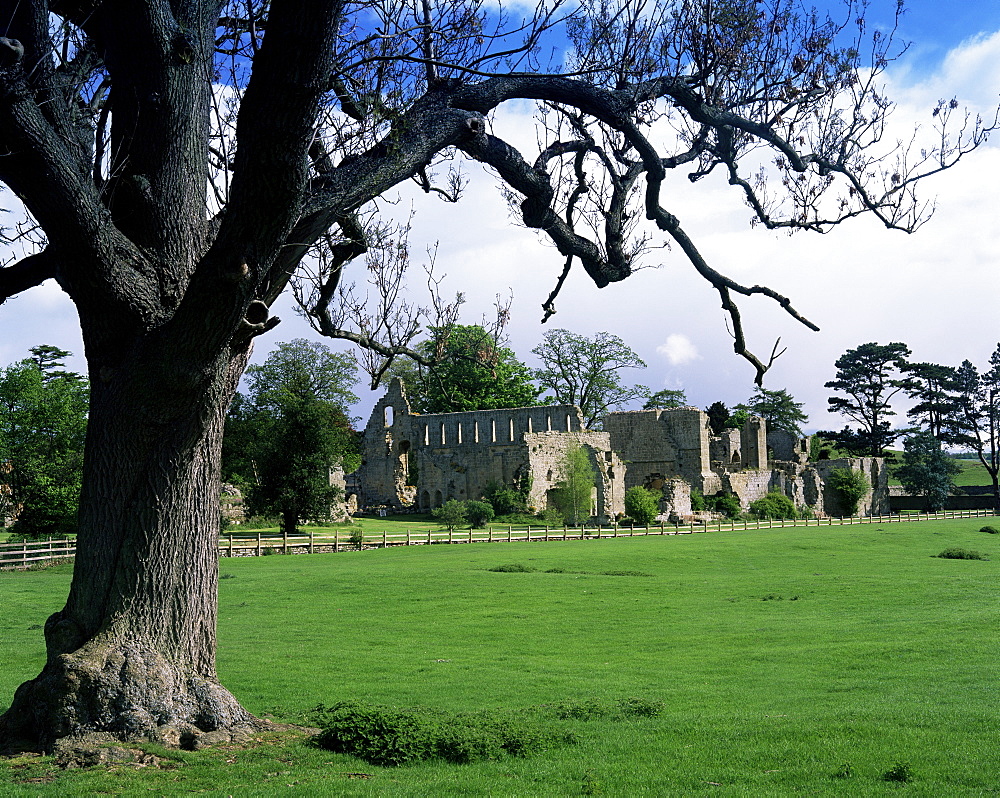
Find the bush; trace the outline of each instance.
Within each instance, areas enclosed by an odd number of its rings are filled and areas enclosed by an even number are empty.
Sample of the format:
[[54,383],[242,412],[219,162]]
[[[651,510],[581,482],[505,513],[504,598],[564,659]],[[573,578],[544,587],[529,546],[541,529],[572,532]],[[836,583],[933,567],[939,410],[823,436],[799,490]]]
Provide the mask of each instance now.
[[987,525],[982,527],[979,531],[982,533],[993,534],[998,534],[999,530],[991,525]]
[[983,560],[989,559],[985,554],[974,550],[965,549],[960,547],[951,547],[941,552],[937,557],[941,558],[952,559]]
[[423,707],[404,709],[360,702],[343,702],[330,707],[318,706],[315,712],[321,731],[314,739],[319,746],[335,752],[349,754],[378,766],[397,766],[435,758],[456,763],[501,759],[506,756],[524,757],[556,745],[576,742],[575,735],[528,719],[496,712],[454,713]]
[[535,572],[535,568],[518,563],[495,566],[488,569],[490,572],[513,573],[522,573]]
[[483,501],[473,501],[465,502],[465,508],[467,517],[470,523],[473,528],[483,528],[495,518],[494,508],[490,503]]
[[699,488],[691,487],[690,494],[691,508],[692,512],[702,512],[707,509],[706,500]]
[[538,514],[537,519],[541,521],[546,526],[563,526],[565,522],[563,514],[557,508],[551,507],[544,510]]
[[908,763],[902,762],[897,763],[883,775],[883,780],[889,782],[896,782],[907,783],[913,781],[914,775]]
[[778,520],[785,519],[794,519],[798,517],[798,512],[793,501],[787,496],[773,490],[761,498],[750,503],[749,509],[752,514],[762,519]]
[[457,526],[466,524],[467,516],[465,503],[454,499],[450,499],[441,506],[432,510],[432,515],[444,526],[450,531],[453,531]]
[[742,510],[738,499],[732,494],[721,493],[712,497],[704,497],[704,503],[705,509],[723,514],[727,517],[734,519],[740,517]]
[[866,496],[872,487],[870,481],[863,472],[848,468],[835,468],[830,471],[828,480],[838,495],[842,503],[844,514],[848,516],[853,516],[857,514],[860,500]]
[[512,515],[522,513],[526,510],[524,499],[521,493],[515,489],[493,481],[484,488],[483,497],[492,507],[496,515],[501,516]]
[[659,512],[660,495],[641,486],[635,486],[627,491],[624,498],[625,514],[636,523],[642,525],[647,525],[655,519]]

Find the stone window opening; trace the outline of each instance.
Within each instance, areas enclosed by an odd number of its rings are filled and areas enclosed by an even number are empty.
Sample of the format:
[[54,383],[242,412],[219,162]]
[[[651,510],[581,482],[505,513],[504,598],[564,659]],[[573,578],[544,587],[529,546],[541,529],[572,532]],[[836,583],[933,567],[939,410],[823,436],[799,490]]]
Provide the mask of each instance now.
[[388,428],[389,427],[393,426],[394,420],[394,409],[391,405],[384,407],[384,426]]
[[462,426],[461,422],[458,422],[457,427],[457,431],[456,444],[462,444],[463,440],[462,431]]
[[446,435],[445,426],[444,422],[440,422],[440,442],[442,446],[446,444]]
[[509,441],[512,442],[514,441],[514,420],[512,416],[509,420]]
[[479,432],[479,425],[477,419],[473,424],[473,431],[474,443],[480,443]]

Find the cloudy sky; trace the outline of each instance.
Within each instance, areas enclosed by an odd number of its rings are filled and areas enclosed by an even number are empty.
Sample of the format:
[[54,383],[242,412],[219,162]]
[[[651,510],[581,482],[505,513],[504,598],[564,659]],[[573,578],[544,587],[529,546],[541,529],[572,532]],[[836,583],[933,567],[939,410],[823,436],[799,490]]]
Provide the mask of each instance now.
[[[935,217],[913,236],[889,231],[869,220],[855,220],[826,235],[801,233],[791,237],[749,228],[747,208],[721,180],[676,186],[677,197],[664,196],[664,206],[675,214],[714,267],[745,284],[764,284],[789,297],[800,312],[821,327],[820,333],[808,331],[764,298],[742,299],[741,308],[751,350],[766,356],[778,336],[787,350],[766,377],[765,387],[786,389],[806,406],[811,428],[842,427],[842,420],[827,414],[825,382],[834,376],[834,360],[846,350],[866,342],[905,341],[916,359],[957,365],[966,358],[982,367],[1000,340],[997,306],[1000,279],[1000,134],[953,170],[928,180],[922,193],[937,200]],[[398,207],[415,208],[414,251],[438,241],[438,271],[447,275],[443,290],[467,293],[466,321],[475,322],[497,295],[514,292],[510,344],[525,361],[547,327],[562,327],[588,336],[603,330],[623,337],[649,365],[629,377],[653,388],[683,388],[692,404],[703,407],[719,399],[732,406],[752,394],[753,368],[734,355],[717,295],[676,252],[662,251],[629,279],[598,291],[580,270],[571,275],[557,304],[558,312],[543,328],[540,308],[558,275],[562,260],[532,233],[515,225],[493,182],[485,176],[472,182],[464,200],[457,208],[418,195],[401,194]],[[989,116],[1000,100],[1000,4],[994,0],[914,0],[900,31],[914,45],[888,73],[888,94],[898,105],[895,117],[902,137],[918,123],[928,127],[936,101],[956,97],[961,105]],[[79,353],[83,350],[72,307],[52,282],[0,305],[0,366],[25,356],[30,346],[45,342]],[[256,345],[255,360],[262,360],[274,343],[301,336],[318,339],[286,303],[278,311],[284,322]],[[527,118],[514,109],[494,121],[499,133],[527,128]],[[356,415],[365,416],[376,398],[362,385]],[[888,2],[869,17],[877,23]]]

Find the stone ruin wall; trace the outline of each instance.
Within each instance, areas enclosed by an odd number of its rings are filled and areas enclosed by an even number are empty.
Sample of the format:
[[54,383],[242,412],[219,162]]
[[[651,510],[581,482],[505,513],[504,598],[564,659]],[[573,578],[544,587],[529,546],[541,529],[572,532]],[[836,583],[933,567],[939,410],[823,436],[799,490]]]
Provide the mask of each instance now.
[[840,499],[826,481],[833,467],[864,469],[875,489],[860,505],[862,514],[888,512],[888,476],[883,460],[869,458],[808,463],[809,441],[781,431],[768,432],[762,419],[752,418],[744,427],[713,438],[706,413],[694,408],[609,413],[603,432],[585,430],[579,409],[567,405],[427,415],[412,414],[401,383],[395,379],[384,397],[375,405],[364,434],[365,458],[357,476],[360,506],[428,510],[450,499],[478,499],[489,482],[513,485],[529,480],[528,504],[537,511],[549,506],[549,492],[560,479],[567,448],[583,445],[599,478],[594,495],[595,513],[604,520],[624,512],[624,492],[638,485],[662,491],[661,516],[673,518],[691,515],[690,492],[694,486],[707,496],[723,491],[735,494],[743,508],[773,489],[788,495],[800,507],[809,507],[818,515],[841,515]]
[[428,510],[450,499],[463,500],[480,498],[486,486],[493,482],[511,486],[528,479],[532,487],[527,502],[540,510],[547,506],[547,492],[562,476],[562,461],[570,445],[584,445],[600,478],[595,497],[598,514],[623,512],[623,465],[609,449],[608,434],[584,430],[580,409],[566,405],[422,415],[412,413],[401,383],[395,379],[384,397],[374,407],[364,433],[364,461],[358,473],[360,505]]
[[527,503],[529,508],[538,511],[551,505],[551,492],[565,476],[564,469],[567,453],[571,447],[579,445],[586,451],[596,478],[593,499],[592,515],[605,523],[624,512],[625,465],[611,448],[609,433],[600,431],[584,431],[565,433],[552,431],[525,434],[524,439],[529,455],[528,467],[532,477]]

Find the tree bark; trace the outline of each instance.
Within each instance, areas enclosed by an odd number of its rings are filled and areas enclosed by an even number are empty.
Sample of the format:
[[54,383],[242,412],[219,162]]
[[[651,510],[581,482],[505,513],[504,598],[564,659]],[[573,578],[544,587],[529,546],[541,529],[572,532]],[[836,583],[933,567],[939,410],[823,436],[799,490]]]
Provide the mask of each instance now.
[[65,608],[46,622],[47,661],[39,677],[20,686],[9,709],[0,719],[0,745],[24,745],[49,751],[59,738],[102,732],[124,739],[149,739],[169,745],[194,746],[203,733],[244,733],[261,726],[217,680],[215,665],[221,439],[225,414],[248,355],[227,349],[184,385],[172,361],[152,353],[94,375],[77,554],[71,591]]

